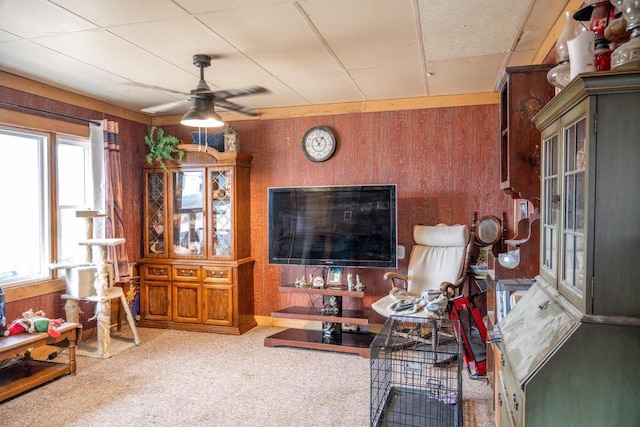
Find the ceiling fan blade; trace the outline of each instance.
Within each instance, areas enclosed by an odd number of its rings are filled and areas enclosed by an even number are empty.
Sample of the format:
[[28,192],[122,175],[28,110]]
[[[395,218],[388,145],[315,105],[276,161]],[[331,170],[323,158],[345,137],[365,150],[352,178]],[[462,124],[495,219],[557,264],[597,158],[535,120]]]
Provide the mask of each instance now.
[[126,82],[125,85],[133,86],[148,89],[156,90],[168,93],[173,93],[187,96],[190,94],[185,92],[167,88],[158,86],[135,82]]
[[235,89],[214,91],[211,91],[211,95],[215,96],[216,102],[224,100],[229,98],[247,95],[268,92],[268,89],[258,86],[251,86],[251,87]]
[[158,105],[147,107],[140,110],[143,112],[152,114],[157,113],[167,111],[180,106],[189,102],[189,99],[184,100],[176,101]]
[[216,100],[215,105],[216,107],[220,107],[229,110],[234,111],[250,116],[257,116],[258,112],[250,108],[242,106],[233,102],[225,100],[220,101]]

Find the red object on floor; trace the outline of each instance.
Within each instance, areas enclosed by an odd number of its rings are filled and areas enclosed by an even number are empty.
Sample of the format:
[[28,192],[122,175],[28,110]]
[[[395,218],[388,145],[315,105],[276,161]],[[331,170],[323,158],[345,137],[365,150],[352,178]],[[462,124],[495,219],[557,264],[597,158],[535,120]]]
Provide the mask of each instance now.
[[449,315],[450,319],[459,321],[463,343],[463,357],[464,363],[472,377],[483,377],[487,376],[486,347],[487,331],[479,311],[476,307],[472,305],[467,296],[460,296],[451,301],[452,305]]

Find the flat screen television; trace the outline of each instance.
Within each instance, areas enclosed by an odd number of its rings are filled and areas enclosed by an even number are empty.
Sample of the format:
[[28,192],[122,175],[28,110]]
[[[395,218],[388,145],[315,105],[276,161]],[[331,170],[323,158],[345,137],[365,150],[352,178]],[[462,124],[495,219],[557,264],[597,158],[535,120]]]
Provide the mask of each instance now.
[[377,267],[395,268],[397,264],[396,254],[397,234],[397,218],[396,185],[359,185],[357,186],[328,186],[273,188],[268,188],[268,201],[269,263],[326,266]]

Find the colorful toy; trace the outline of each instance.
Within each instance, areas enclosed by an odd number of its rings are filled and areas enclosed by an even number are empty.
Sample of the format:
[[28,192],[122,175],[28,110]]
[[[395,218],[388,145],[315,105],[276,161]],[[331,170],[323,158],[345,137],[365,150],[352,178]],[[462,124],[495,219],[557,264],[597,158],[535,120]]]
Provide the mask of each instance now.
[[4,336],[9,336],[24,333],[43,332],[47,332],[52,338],[58,338],[61,334],[55,328],[65,322],[64,319],[51,319],[47,318],[42,310],[34,311],[30,309],[27,311],[22,313],[22,317],[13,321],[4,333]]

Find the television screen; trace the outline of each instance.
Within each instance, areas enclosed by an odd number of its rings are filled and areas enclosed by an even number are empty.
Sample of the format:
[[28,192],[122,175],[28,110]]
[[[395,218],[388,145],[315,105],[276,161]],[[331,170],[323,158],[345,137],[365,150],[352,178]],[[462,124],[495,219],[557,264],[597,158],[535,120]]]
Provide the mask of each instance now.
[[395,268],[397,264],[396,255],[397,232],[396,227],[396,185],[362,185],[360,186],[339,186],[272,188],[268,189],[269,225],[269,264],[325,265],[363,267],[382,267]]

